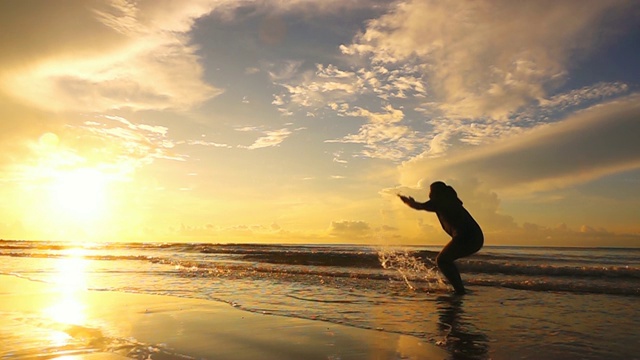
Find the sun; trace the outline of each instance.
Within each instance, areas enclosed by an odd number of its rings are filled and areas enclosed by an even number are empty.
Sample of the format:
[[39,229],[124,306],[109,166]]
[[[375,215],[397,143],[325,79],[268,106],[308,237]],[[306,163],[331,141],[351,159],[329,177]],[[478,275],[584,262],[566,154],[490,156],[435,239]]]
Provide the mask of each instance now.
[[107,200],[107,176],[102,172],[96,169],[86,168],[81,168],[57,173],[52,181],[50,189],[50,197],[52,207],[57,214],[70,220],[85,222],[95,220],[105,215]]

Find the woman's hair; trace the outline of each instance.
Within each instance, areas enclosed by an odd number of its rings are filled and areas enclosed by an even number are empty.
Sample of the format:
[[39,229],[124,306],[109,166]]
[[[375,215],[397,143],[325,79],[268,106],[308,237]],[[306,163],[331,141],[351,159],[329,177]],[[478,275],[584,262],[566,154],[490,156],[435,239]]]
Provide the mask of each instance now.
[[458,198],[455,190],[450,186],[441,181],[436,181],[430,185],[430,193],[429,195],[430,199],[452,200],[456,200],[462,203]]

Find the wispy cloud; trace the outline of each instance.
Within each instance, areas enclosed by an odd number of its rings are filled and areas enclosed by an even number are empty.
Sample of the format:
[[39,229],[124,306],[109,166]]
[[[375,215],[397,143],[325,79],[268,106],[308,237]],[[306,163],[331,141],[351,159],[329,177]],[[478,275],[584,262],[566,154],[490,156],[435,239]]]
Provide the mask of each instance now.
[[[251,150],[269,147],[277,146],[280,144],[294,132],[287,128],[283,128],[276,130],[269,130],[262,132],[263,135],[258,138],[254,143],[248,146],[240,145],[237,147]],[[258,129],[252,128],[242,128],[238,131],[255,131]]]
[[[81,148],[89,148],[102,149],[101,153],[100,162],[109,163],[116,163],[124,168],[133,169],[161,158],[182,161],[186,159],[184,155],[178,154],[173,150],[177,143],[167,137],[167,127],[137,123],[119,116],[106,115],[97,117],[91,121],[87,121],[76,128],[85,143],[92,145]],[[95,159],[96,155],[87,156]]]
[[487,145],[514,136],[540,124],[551,123],[562,120],[570,113],[623,95],[629,91],[628,85],[618,82],[612,83],[599,83],[563,93],[559,93],[550,97],[541,99],[528,105],[508,118],[508,121],[495,120],[489,117],[469,119],[454,117],[449,117],[439,110],[437,103],[426,103],[415,110],[424,115],[427,123],[431,126],[431,130],[424,134],[428,146],[420,156],[427,157],[435,157],[445,155],[449,149],[469,145]]
[[421,141],[411,129],[400,122],[404,119],[404,114],[402,110],[397,109],[390,105],[386,106],[383,112],[372,112],[366,109],[360,108],[349,110],[348,106],[340,107],[336,105],[335,109],[345,116],[362,117],[366,118],[367,122],[361,126],[357,134],[350,134],[339,139],[326,140],[325,142],[346,143],[356,143],[365,145],[361,155],[368,157],[386,159],[397,161],[405,159],[417,149],[416,143]]
[[[355,133],[327,141],[362,144],[361,156],[403,161],[421,153],[423,157],[442,156],[457,145],[466,146],[486,145],[522,132],[540,123],[555,121],[567,115],[566,109],[574,110],[626,93],[629,87],[622,83],[602,83],[559,94],[555,92],[567,79],[571,60],[597,45],[594,30],[604,19],[623,17],[629,1],[609,2],[590,1],[578,9],[570,2],[537,3],[524,8],[505,1],[470,4],[466,1],[408,1],[397,1],[389,7],[387,13],[368,22],[365,31],[355,36],[351,44],[343,44],[338,48],[347,59],[341,66],[330,64],[316,64],[312,71],[302,62],[285,62],[280,72],[272,73],[272,80],[285,90],[274,96],[274,103],[283,114],[291,115],[300,110],[313,114],[334,112],[338,116],[364,117],[370,120]],[[377,106],[400,108],[401,104],[407,104],[404,114],[419,114],[425,121],[376,122]],[[541,24],[532,32],[530,24]],[[369,100],[379,98],[377,103]]]
[[477,177],[494,188],[526,190],[547,190],[584,182],[617,172],[640,168],[640,144],[637,140],[637,135],[640,131],[640,95],[634,94],[627,97],[604,104],[594,106],[569,117],[563,121],[553,124],[539,126],[512,137],[487,146],[441,158],[433,158],[419,157],[404,164],[401,171],[405,184],[417,184],[427,174],[430,179],[445,178],[462,178],[470,176]]
[[[221,90],[205,83],[202,79],[203,72],[196,46],[190,44],[188,32],[196,19],[207,14],[213,9],[213,5],[195,1],[183,2],[179,8],[168,2],[138,3],[123,1],[112,1],[107,5],[92,11],[88,8],[83,16],[94,20],[94,28],[98,28],[97,23],[101,23],[112,32],[96,31],[96,42],[107,36],[118,39],[109,43],[101,52],[91,52],[84,48],[61,49],[56,55],[42,58],[34,58],[32,62],[5,72],[2,85],[6,92],[42,108],[59,111],[102,111],[119,108],[144,109],[185,109],[220,94]],[[85,34],[65,34],[80,37]]]
[[3,180],[29,186],[49,181],[57,176],[62,172],[75,171],[79,169],[92,169],[107,174],[114,180],[127,180],[138,168],[152,163],[158,159],[166,159],[184,161],[188,157],[175,151],[176,143],[168,137],[166,127],[141,123],[118,116],[106,115],[102,116],[94,116],[89,120],[75,124],[68,124],[62,128],[56,128],[56,132],[46,132],[34,140],[25,140],[24,150],[11,153],[15,161],[2,165],[1,170]]
[[231,146],[227,144],[214,142],[210,141],[200,140],[188,140],[186,143],[189,145],[197,145],[209,147],[224,148],[231,148]]
[[[577,42],[583,48],[589,48],[595,25],[607,15],[621,15],[628,1],[586,1],[577,6],[572,2],[540,1],[523,6],[509,1],[475,2],[461,1],[421,1],[409,0],[397,3],[394,10],[369,22],[366,30],[355,38],[353,43],[342,47],[343,53],[350,55],[358,54],[366,57],[374,64],[426,63],[425,74],[443,112],[448,116],[472,118],[487,117],[504,120],[513,112],[534,100],[545,98],[548,88],[559,85],[566,76],[570,56],[575,53]],[[530,24],[536,24],[533,30]]]
[[351,102],[365,95],[372,95],[384,100],[397,99],[404,99],[410,97],[416,97],[421,98],[426,96],[426,86],[422,76],[423,69],[418,65],[403,64],[390,69],[378,63],[370,67],[355,69],[342,69],[332,64],[315,64],[315,70],[302,69],[301,63],[295,63],[295,68],[289,63],[285,63],[283,73],[272,73],[271,79],[285,91],[274,95],[274,105],[280,106],[286,104],[317,110],[323,108],[328,104]]
[[323,108],[327,103],[337,101],[343,101],[355,98],[356,94],[364,91],[363,84],[354,72],[340,70],[333,65],[325,66],[318,64],[315,70],[299,70],[298,66],[294,67],[290,64],[284,68],[286,73],[272,74],[271,79],[286,90],[283,93],[274,95],[277,97],[273,104],[282,104],[286,103],[302,107],[309,107],[315,109]]
[[539,108],[550,109],[557,112],[580,106],[587,102],[598,101],[622,94],[628,92],[629,88],[627,84],[619,82],[609,83],[601,83],[603,82],[584,87],[564,93],[557,94],[549,98],[540,100]]

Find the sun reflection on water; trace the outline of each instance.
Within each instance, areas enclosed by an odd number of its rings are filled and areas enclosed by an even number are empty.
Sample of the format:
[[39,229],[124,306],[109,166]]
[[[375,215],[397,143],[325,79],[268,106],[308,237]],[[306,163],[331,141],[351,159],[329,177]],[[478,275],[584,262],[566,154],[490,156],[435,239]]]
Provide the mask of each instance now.
[[44,309],[45,315],[59,325],[63,331],[54,331],[51,335],[51,340],[57,345],[63,345],[71,339],[70,335],[64,331],[65,326],[74,325],[82,325],[86,322],[85,305],[82,299],[83,290],[86,290],[86,273],[87,261],[84,257],[86,251],[82,248],[72,248],[64,250],[64,256],[57,260],[56,267],[56,272],[53,279],[54,291],[51,295],[51,306]]

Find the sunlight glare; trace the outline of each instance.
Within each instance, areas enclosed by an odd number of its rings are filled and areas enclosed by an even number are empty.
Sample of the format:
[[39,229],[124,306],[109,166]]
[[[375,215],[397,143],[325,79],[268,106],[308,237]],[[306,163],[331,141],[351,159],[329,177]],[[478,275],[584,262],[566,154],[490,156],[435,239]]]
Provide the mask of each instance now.
[[[51,319],[61,324],[76,325],[81,325],[86,321],[85,310],[85,305],[82,298],[82,291],[86,290],[86,270],[87,260],[84,258],[85,250],[81,248],[74,248],[64,250],[65,257],[58,259],[56,265],[57,272],[53,274],[54,277],[53,282],[55,289],[59,294],[48,308],[44,310],[45,314]],[[57,331],[51,334],[51,339],[56,345],[61,346],[65,344],[71,337],[64,332]]]
[[56,177],[51,188],[51,200],[54,209],[71,218],[88,221],[89,220],[95,220],[104,214],[106,205],[106,187],[107,183],[105,174],[95,169],[88,169],[84,168],[65,172],[60,172]]

